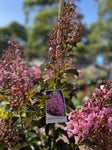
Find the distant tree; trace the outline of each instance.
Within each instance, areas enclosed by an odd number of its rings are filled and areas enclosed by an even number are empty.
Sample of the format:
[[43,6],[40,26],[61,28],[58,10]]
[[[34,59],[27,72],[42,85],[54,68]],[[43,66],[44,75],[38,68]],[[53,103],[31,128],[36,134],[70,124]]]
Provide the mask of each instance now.
[[22,25],[16,22],[11,22],[10,24],[4,27],[1,27],[0,30],[0,41],[5,41],[6,42],[14,38],[14,40],[15,38],[20,45],[25,45],[27,40],[27,32],[26,28]]
[[112,51],[111,53],[112,47],[112,1],[110,0],[95,0],[95,1],[97,5],[98,19],[94,22],[92,23],[90,27],[86,27],[85,25],[85,29],[82,40],[81,41],[75,49],[77,52],[77,54],[81,57],[80,60],[85,60],[81,62],[83,63],[81,64],[85,64],[83,62],[91,63],[95,63],[96,56],[98,53],[103,54],[107,61],[107,63],[109,59],[112,60]]
[[99,52],[107,51],[111,51],[112,45],[112,1],[110,0],[96,0],[96,2],[98,6],[98,20],[92,24],[90,28],[90,32],[88,38],[89,42],[90,41],[91,48],[93,51],[93,49]]
[[[32,24],[29,30],[28,37],[28,39],[25,51],[26,55],[31,58],[38,57],[42,56],[44,51],[47,49],[47,44],[48,36],[50,29],[54,26],[52,25],[56,22],[56,18],[58,15],[58,8],[57,3],[58,5],[58,0],[31,0],[33,1],[28,0],[24,0],[23,7],[24,10],[26,14],[27,20],[29,20],[28,14],[29,16],[31,12],[34,9],[33,13],[35,13],[33,17],[33,22],[30,24]],[[35,12],[36,8],[38,11]]]
[[24,0],[23,8],[24,7],[29,7],[30,9],[31,6],[38,5],[43,5],[41,6],[46,5],[51,5],[58,1],[59,0],[31,0],[33,1],[29,0]]

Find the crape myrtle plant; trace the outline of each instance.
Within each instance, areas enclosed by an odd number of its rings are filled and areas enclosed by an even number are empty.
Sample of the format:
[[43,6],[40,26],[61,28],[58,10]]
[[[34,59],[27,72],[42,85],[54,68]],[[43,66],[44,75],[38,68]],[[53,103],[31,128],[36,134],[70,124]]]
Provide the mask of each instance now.
[[[72,62],[72,58],[77,58],[73,53],[72,48],[76,47],[76,43],[80,40],[80,31],[81,33],[80,24],[80,20],[77,13],[75,11],[76,6],[71,2],[66,2],[60,15],[57,21],[57,25],[55,25],[49,36],[49,49],[46,53],[45,59],[45,63],[39,67],[34,66],[30,67],[26,61],[25,61],[23,53],[20,48],[15,41],[10,41],[9,44],[8,50],[5,51],[0,61],[0,93],[5,99],[1,97],[0,102],[3,103],[4,101],[4,107],[0,111],[0,127],[1,125],[0,134],[0,146],[4,149],[10,149],[17,150],[22,149],[26,150],[31,149],[44,149],[42,150],[50,149],[48,150],[55,149],[79,149],[75,143],[75,137],[69,138],[66,131],[63,130],[64,126],[64,123],[61,123],[61,127],[57,124],[50,124],[46,125],[45,120],[45,103],[50,97],[47,95],[45,95],[45,90],[52,89],[62,89],[63,91],[66,103],[66,109],[68,113],[73,109],[76,109],[72,102],[72,95],[75,95],[75,91],[74,86],[69,80],[71,75],[74,79],[78,74],[77,69],[73,67]],[[63,140],[62,135],[66,136],[66,141]]]
[[[70,1],[70,3],[66,2],[62,12],[57,20],[57,24],[51,32],[49,36],[49,49],[46,53],[45,59],[45,63],[39,67],[34,66],[30,67],[26,61],[25,61],[23,53],[20,48],[15,41],[10,41],[9,44],[8,50],[5,51],[0,60],[0,103],[5,106],[0,109],[0,148],[8,150],[50,150],[54,149],[61,150],[65,149],[68,150],[78,150],[80,145],[85,144],[88,149],[90,148],[98,150],[111,150],[112,148],[112,82],[109,81],[105,83],[103,87],[94,89],[91,96],[90,100],[84,104],[80,110],[76,110],[72,102],[72,96],[75,95],[75,90],[73,82],[71,82],[72,77],[74,78],[79,74],[72,64],[72,58],[76,58],[72,50],[73,47],[76,47],[76,43],[80,40],[80,21],[75,11],[76,6]],[[49,100],[50,98],[54,99],[61,96],[57,93],[57,89],[62,89],[64,94],[66,105],[67,114],[70,112],[66,126],[66,128],[64,123],[56,124],[46,124],[45,119],[45,103],[47,100],[49,107],[53,107]],[[50,95],[45,95],[45,90],[50,90],[54,88],[54,93]],[[60,104],[59,111],[61,115],[63,112],[63,105],[59,103]],[[76,145],[75,140],[75,136],[80,137]],[[54,108],[52,108],[50,113],[56,113]]]
[[40,73],[41,73],[40,69],[34,66],[33,67],[29,67],[25,61],[23,57],[23,55],[19,48],[19,47],[16,43],[16,41],[11,41],[13,42],[9,42],[9,44],[8,51],[7,51],[3,54],[1,59],[0,62],[0,81],[1,89],[2,91],[6,91],[7,94],[11,96],[10,97],[9,101],[12,107],[16,106],[17,105],[24,105],[28,103],[27,99],[29,98],[27,93],[32,86],[33,86],[36,81],[37,83],[37,79],[40,78]]
[[[0,61],[0,91],[1,95],[6,95],[6,97],[5,101],[7,105],[6,104],[6,109],[9,109],[8,113],[5,111],[1,113],[1,127],[4,126],[2,127],[0,132],[1,136],[0,140],[0,144],[4,144],[2,145],[8,148],[6,149],[12,148],[12,146],[16,146],[14,144],[18,138],[17,142],[22,140],[21,135],[22,134],[23,135],[23,139],[25,138],[24,131],[24,124],[22,120],[23,111],[22,111],[24,107],[24,113],[26,109],[27,111],[29,107],[32,106],[30,101],[31,95],[31,88],[34,88],[34,85],[38,83],[38,78],[40,78],[40,74],[41,72],[39,68],[32,66],[34,67],[29,67],[25,61],[23,57],[23,53],[21,52],[19,47],[16,43],[16,41],[10,41],[9,44],[8,50],[4,52]],[[28,145],[29,143],[26,137],[26,141]],[[1,103],[2,101],[4,99],[1,99]],[[21,128],[20,126],[21,124]]]

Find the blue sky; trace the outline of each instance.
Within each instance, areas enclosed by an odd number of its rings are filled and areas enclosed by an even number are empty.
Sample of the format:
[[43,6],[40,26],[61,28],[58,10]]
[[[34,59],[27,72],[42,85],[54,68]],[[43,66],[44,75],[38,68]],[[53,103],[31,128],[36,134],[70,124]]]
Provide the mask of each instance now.
[[96,21],[98,17],[97,12],[97,5],[95,1],[96,0],[81,0],[81,1],[76,3],[76,4],[78,7],[80,13],[83,14],[84,18],[83,18],[82,22],[88,25],[89,26],[92,22]]
[[[0,27],[2,27],[9,24],[12,21],[16,21],[22,24],[24,24],[24,20],[25,18],[24,13],[22,9],[22,6],[23,0],[0,0]],[[83,23],[87,24],[89,26],[92,22],[96,21],[97,17],[97,6],[95,2],[93,1],[95,0],[81,0],[81,2],[77,2],[76,5],[78,5],[79,12],[83,14],[84,16]]]
[[23,0],[0,0],[0,26],[4,26],[8,24],[12,21],[17,21],[21,23],[22,24],[24,24],[24,13],[22,9],[22,4]]

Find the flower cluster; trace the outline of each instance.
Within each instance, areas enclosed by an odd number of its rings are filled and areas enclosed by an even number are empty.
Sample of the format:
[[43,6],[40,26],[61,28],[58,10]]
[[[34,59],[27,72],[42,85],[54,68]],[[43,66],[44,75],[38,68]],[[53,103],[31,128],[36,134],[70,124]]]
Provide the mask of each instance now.
[[[76,44],[80,39],[81,38],[80,35],[81,31],[80,20],[78,16],[79,16],[75,11],[76,6],[72,3],[74,2],[68,3],[70,2],[66,2],[66,4],[62,12],[57,20],[57,24],[53,29],[49,35],[49,49],[47,53],[45,58],[45,62],[46,66],[51,68],[52,72],[52,74],[54,74],[55,79],[56,77],[58,72],[63,69],[65,70],[66,68],[66,64],[68,63],[68,59],[65,58],[68,57],[69,54],[68,50],[72,50],[72,48],[76,46]],[[52,75],[49,75],[49,78],[52,78]],[[47,78],[48,76],[45,78]],[[46,82],[46,79],[45,80]]]
[[112,81],[110,81],[106,82],[103,86],[100,87],[102,88],[97,88],[93,90],[92,95],[92,97],[98,100],[102,103],[103,106],[107,107],[109,106],[107,105],[112,106]]
[[27,99],[25,95],[26,92],[32,87],[34,83],[40,76],[41,71],[36,67],[29,67],[26,62],[24,58],[23,59],[23,54],[20,50],[18,44],[17,46],[16,41],[10,41],[9,44],[8,51],[5,51],[0,61],[0,87],[3,91],[7,90],[9,95],[12,96],[11,101],[10,99],[11,106],[15,106],[15,105],[23,103],[23,96],[25,101],[26,98]]
[[41,72],[41,70],[35,66],[32,66],[30,70],[32,75],[34,79],[34,80],[40,78]]
[[50,93],[49,97],[50,95],[50,99],[48,101],[47,99],[46,105],[47,109],[47,113],[51,114],[49,115],[60,116],[60,115],[63,116],[64,114],[64,103],[61,95],[59,91],[57,90],[54,92]]
[[[61,15],[60,13],[60,17],[57,20],[58,23],[57,24],[50,34],[49,37],[50,38],[49,43],[50,48],[49,49],[49,56],[52,56],[52,54],[56,52],[57,49],[59,53],[57,55],[58,57],[62,57],[60,56],[63,55],[65,56],[66,51],[74,46],[77,46],[75,45],[80,39],[80,31],[81,31],[79,26],[80,22],[78,18],[78,14],[75,11],[75,7],[73,3],[71,6],[71,4],[67,2],[63,11]],[[55,59],[53,57],[51,58]]]
[[44,77],[44,82],[45,82],[51,78],[54,77],[54,71],[52,71]]
[[78,135],[80,139],[81,138],[88,139],[95,144],[90,147],[94,148],[99,149],[99,150],[103,148],[107,150],[110,150],[112,147],[112,107],[112,95],[111,97],[112,91],[112,82],[107,82],[109,83],[105,84],[103,88],[101,88],[93,90],[92,96],[89,102],[86,102],[82,107],[80,111],[76,110],[70,113],[69,120],[70,121],[66,123],[67,127],[65,129],[68,133],[69,137],[71,137],[74,135]]

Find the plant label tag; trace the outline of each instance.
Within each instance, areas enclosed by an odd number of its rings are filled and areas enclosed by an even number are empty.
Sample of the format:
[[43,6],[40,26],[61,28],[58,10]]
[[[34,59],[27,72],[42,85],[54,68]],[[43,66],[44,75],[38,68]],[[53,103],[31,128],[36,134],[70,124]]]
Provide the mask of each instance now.
[[51,123],[66,122],[67,120],[66,112],[65,101],[62,90],[60,89],[56,89],[55,91],[53,90],[48,90],[44,91],[47,93],[45,94],[50,96],[50,99],[46,101],[45,105],[46,109],[46,124]]

